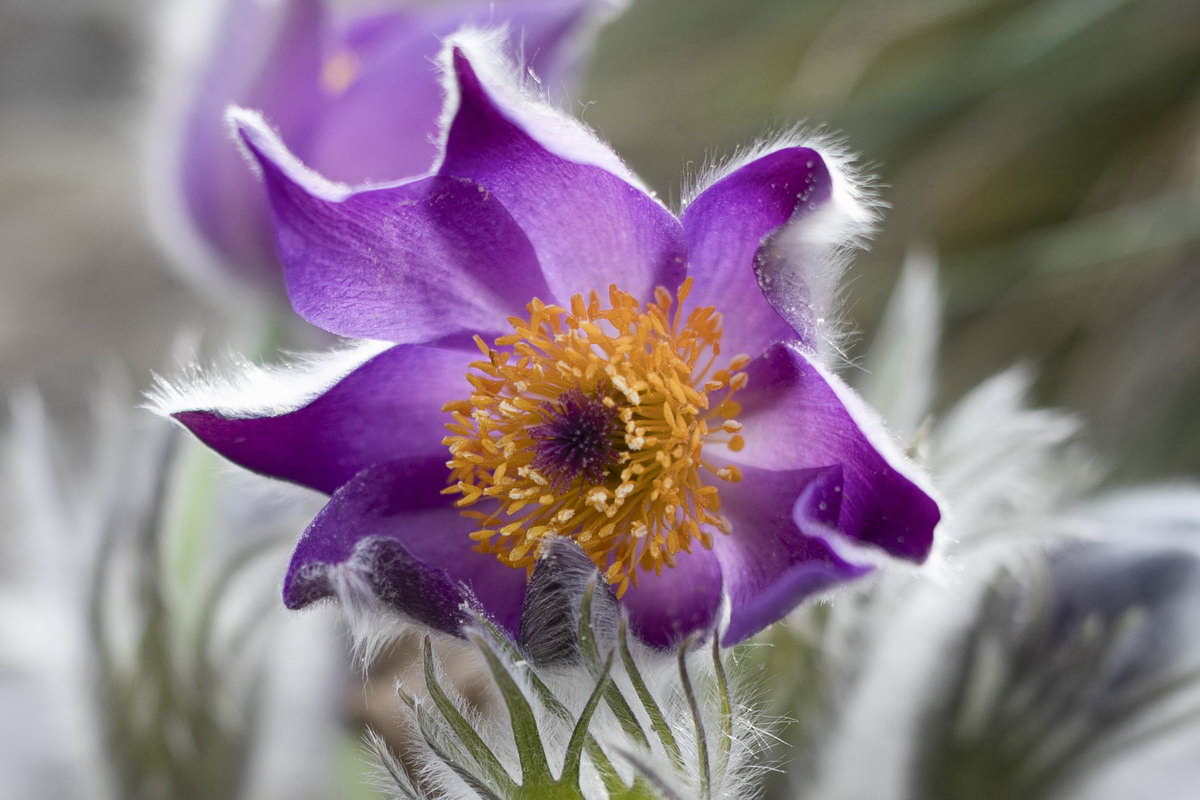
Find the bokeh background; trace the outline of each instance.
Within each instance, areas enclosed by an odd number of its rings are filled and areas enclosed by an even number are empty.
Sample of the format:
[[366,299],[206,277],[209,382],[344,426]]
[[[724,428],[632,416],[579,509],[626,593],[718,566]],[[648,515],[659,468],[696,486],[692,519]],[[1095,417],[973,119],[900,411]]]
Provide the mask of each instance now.
[[[665,199],[677,201],[686,178],[755,139],[801,123],[839,135],[877,180],[879,195],[890,207],[871,249],[852,268],[845,316],[861,335],[850,340],[848,371],[854,371],[907,253],[936,255],[947,313],[938,402],[945,408],[971,386],[1019,360],[1035,367],[1037,401],[1080,413],[1112,485],[1200,475],[1200,46],[1200,2],[1179,0],[637,0],[627,12],[602,32],[575,110],[608,139]],[[144,388],[153,370],[172,370],[171,350],[181,331],[203,332],[212,340],[239,322],[240,297],[202,297],[177,276],[151,232],[145,179],[151,97],[162,82],[162,0],[0,0],[0,389],[5,395],[33,385],[42,392],[52,417],[83,441],[100,376],[116,364]],[[349,693],[361,700],[390,694],[390,674],[365,693],[357,683]],[[0,402],[0,422],[6,426],[13,411]]]
[[[855,327],[869,334],[906,251],[923,247],[939,257],[948,314],[941,393],[943,402],[1018,359],[1037,366],[1039,400],[1083,413],[1116,481],[1142,480],[1200,473],[1200,47],[1200,4],[1186,0],[642,0],[602,33],[578,109],[665,198],[679,198],[681,177],[758,136],[801,122],[839,133],[879,179],[882,197],[891,207],[873,249],[855,262],[847,312]],[[78,414],[97,361],[117,359],[138,376],[164,364],[169,343],[181,325],[204,329],[223,314],[180,284],[150,237],[143,192],[146,101],[155,82],[161,3],[147,0],[4,0],[0,10],[0,374],[4,387],[36,382],[58,414]]]

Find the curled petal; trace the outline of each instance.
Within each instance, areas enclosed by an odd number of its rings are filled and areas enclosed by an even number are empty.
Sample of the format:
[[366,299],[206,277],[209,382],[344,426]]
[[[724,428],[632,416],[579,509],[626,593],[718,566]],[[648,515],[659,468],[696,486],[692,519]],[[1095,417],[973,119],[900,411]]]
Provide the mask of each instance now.
[[292,305],[305,319],[336,334],[406,343],[425,342],[465,332],[499,332],[508,314],[519,313],[531,297],[547,293],[532,248],[522,231],[492,195],[467,179],[433,176],[398,185],[354,192],[328,182],[301,166],[254,113],[234,110],[230,117],[262,169],[276,222],[279,252]]
[[755,356],[775,341],[798,340],[808,352],[821,352],[828,341],[836,338],[835,320],[839,285],[850,250],[860,245],[875,223],[874,202],[846,156],[831,142],[791,134],[746,154],[702,182],[703,187],[688,204],[682,218],[688,232],[690,268],[698,279],[693,304],[746,309],[746,313],[726,316],[728,351]]
[[740,420],[743,424],[744,450],[725,454],[730,460],[763,470],[794,470],[841,465],[844,491],[836,530],[853,542],[876,547],[892,555],[920,563],[929,553],[941,511],[917,470],[897,449],[876,417],[839,378],[824,370],[796,348],[777,344],[748,366],[749,387],[738,395],[743,407]]
[[517,81],[496,61],[494,44],[461,33],[451,39],[446,52],[449,99],[441,174],[470,178],[499,199],[531,241],[553,297],[562,303],[578,292],[604,291],[613,283],[637,297],[649,297],[657,285],[673,289],[683,279],[685,251],[682,229],[673,215],[647,193],[617,157],[586,128],[526,94]]
[[[787,147],[762,156],[728,174],[700,193],[688,206],[682,218],[689,246],[689,273],[697,279],[691,302],[696,306],[736,309],[737,313],[725,314],[722,346],[728,353],[758,355],[773,343],[796,338],[792,325],[771,305],[765,294],[781,276],[766,272],[759,274],[760,253],[775,233],[817,212],[831,200],[832,180],[827,163],[816,150],[806,147]],[[805,273],[824,267],[814,264],[798,263],[790,265],[795,280],[803,282]],[[814,346],[812,330],[807,328],[798,331],[806,345]]]
[[[202,384],[180,392],[162,392],[157,407],[189,428],[197,437],[229,459],[251,470],[330,493],[372,464],[405,455],[445,458],[441,441],[447,416],[441,409],[445,403],[461,394],[468,362],[478,357],[477,351],[402,345],[379,352],[377,348],[363,349],[325,363],[314,374],[296,370],[274,373],[262,371],[229,391],[216,392]],[[254,405],[262,395],[270,397],[272,406]]]
[[407,617],[449,633],[457,633],[464,620],[462,603],[475,605],[515,637],[519,631],[521,608],[525,590],[525,572],[504,566],[492,556],[473,552],[472,521],[463,517],[441,492],[445,482],[439,459],[406,459],[377,464],[362,471],[338,490],[305,531],[296,548],[284,582],[284,602],[291,608],[300,608],[324,597],[366,591],[370,597]]

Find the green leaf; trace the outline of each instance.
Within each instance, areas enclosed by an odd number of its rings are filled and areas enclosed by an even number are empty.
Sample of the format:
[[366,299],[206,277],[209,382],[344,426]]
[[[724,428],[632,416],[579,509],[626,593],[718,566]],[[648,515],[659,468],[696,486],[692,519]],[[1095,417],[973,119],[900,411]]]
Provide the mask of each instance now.
[[[617,752],[634,767],[640,777],[639,783],[643,781],[654,787],[658,794],[654,795],[644,794],[639,796],[654,797],[658,800],[685,800],[664,778],[656,772],[641,755],[629,750],[618,748]],[[630,794],[631,799],[637,795]]]
[[[580,651],[594,678],[599,674],[601,665],[592,625],[592,602],[597,584],[594,576],[587,585],[582,595],[578,626],[578,636]],[[643,748],[649,748],[649,741],[636,716],[617,685],[610,682],[605,691],[604,698],[623,730]]]
[[[460,759],[454,758],[440,746],[436,732],[432,728],[431,723],[426,712],[418,705],[414,710],[418,727],[426,744],[435,755],[449,768],[453,771],[474,791],[484,800],[506,800],[485,785],[474,775],[459,763]],[[519,797],[514,791],[507,797],[514,798]]]
[[722,740],[720,744],[720,749],[723,767],[727,766],[728,759],[733,740],[733,714],[728,681],[721,656],[718,632],[714,630],[712,640],[712,657],[720,704],[720,716],[722,728]]
[[456,707],[440,685],[437,678],[430,638],[425,636],[423,646],[424,679],[431,698],[442,717],[481,769],[488,780],[503,793],[510,795],[515,788],[515,783],[504,768],[502,764],[475,729]]
[[[626,788],[618,773],[605,753],[593,737],[589,734],[586,741],[587,753],[599,773],[607,790],[614,799]],[[527,677],[538,700],[551,713],[561,720],[568,722],[572,721],[572,715],[535,672],[530,670]],[[519,661],[523,658],[514,644],[502,630],[484,616],[472,613],[473,619],[495,644],[513,661]]]
[[[394,786],[389,788],[399,792],[402,800],[423,800],[424,794],[419,790],[406,765],[393,754],[384,738],[374,730],[368,728],[366,732],[366,745],[374,755],[377,763],[387,774]],[[346,784],[358,783],[358,777],[356,773]]]
[[695,637],[689,637],[681,646],[678,652],[678,666],[682,688],[693,718],[696,740],[696,744],[700,773],[700,787],[703,800],[711,800],[711,770],[708,746],[700,708],[696,696],[687,668],[687,653]]
[[510,722],[522,769],[522,786],[527,787],[539,784],[552,784],[553,780],[549,767],[533,710],[521,689],[499,657],[476,632],[470,638],[484,655],[493,678],[503,698],[509,714]]
[[613,662],[613,654],[610,653],[604,665],[602,673],[578,718],[569,740],[560,782],[571,787],[578,788],[580,768],[584,744],[594,712],[602,695],[610,685],[609,678]]
[[626,622],[621,620],[618,635],[619,645],[623,663],[627,674],[650,720],[652,729],[654,730],[668,755],[677,769],[683,770],[682,755],[677,741],[659,706],[650,692],[636,665],[628,645]]

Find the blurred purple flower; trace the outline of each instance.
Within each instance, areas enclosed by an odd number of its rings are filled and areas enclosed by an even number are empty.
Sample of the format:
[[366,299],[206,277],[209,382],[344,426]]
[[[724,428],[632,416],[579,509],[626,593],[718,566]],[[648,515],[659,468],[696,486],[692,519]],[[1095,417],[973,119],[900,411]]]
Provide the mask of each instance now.
[[332,333],[392,343],[364,346],[314,371],[301,386],[287,373],[265,376],[281,384],[258,392],[248,384],[224,400],[198,387],[160,397],[160,408],[237,464],[333,495],[300,540],[284,582],[284,602],[295,609],[331,595],[371,598],[435,628],[457,632],[470,602],[518,636],[529,574],[548,541],[565,538],[577,543],[600,569],[643,641],[664,646],[714,626],[728,601],[724,644],[735,644],[780,618],[806,597],[869,571],[885,555],[921,562],[929,553],[940,510],[869,411],[817,356],[842,249],[869,218],[838,155],[791,142],[765,146],[711,177],[678,218],[661,205],[590,131],[531,96],[499,61],[495,40],[460,33],[444,51],[449,98],[437,168],[425,177],[373,188],[347,189],[304,167],[254,112],[236,111],[231,117],[266,179],[291,299],[301,316]]
[[269,290],[279,290],[281,277],[267,202],[230,139],[224,114],[231,102],[260,109],[304,162],[337,180],[358,183],[398,179],[427,172],[437,152],[433,143],[443,96],[435,62],[443,38],[464,25],[507,24],[506,47],[554,91],[569,80],[603,14],[617,5],[613,0],[516,0],[504,3],[482,0],[380,9],[338,20],[323,0],[228,0],[191,92],[178,117],[168,190],[185,223],[197,232],[204,248],[203,259],[224,274]]

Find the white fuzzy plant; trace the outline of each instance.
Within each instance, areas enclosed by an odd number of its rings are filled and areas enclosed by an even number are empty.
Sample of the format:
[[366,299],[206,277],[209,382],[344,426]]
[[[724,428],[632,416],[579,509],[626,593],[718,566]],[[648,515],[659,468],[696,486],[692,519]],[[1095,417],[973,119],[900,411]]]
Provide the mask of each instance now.
[[[1200,640],[1195,613],[1184,612],[1200,594],[1200,489],[1192,485],[1090,497],[1100,473],[1080,443],[1081,424],[1067,413],[1029,408],[1030,371],[1019,366],[984,382],[938,418],[931,417],[940,333],[940,306],[933,260],[918,255],[907,264],[868,358],[860,389],[927,469],[947,504],[932,565],[921,571],[888,570],[798,614],[792,627],[778,629],[774,644],[809,667],[776,692],[777,711],[808,721],[788,737],[797,750],[777,796],[849,800],[954,800],[958,798],[1111,798],[1127,796],[1134,785],[1161,787],[1156,797],[1173,797],[1199,773],[1183,759],[1122,784],[1104,780],[1124,763],[1145,764],[1139,753],[1151,745],[1200,741]],[[1169,654],[1150,657],[1149,644],[1166,638],[1178,644]],[[860,768],[864,752],[871,752],[871,769]]]
[[760,716],[739,700],[741,683],[729,679],[725,655],[712,637],[703,646],[690,639],[672,653],[650,649],[631,639],[614,603],[585,555],[565,543],[543,558],[547,568],[534,573],[526,616],[533,633],[517,643],[481,615],[473,615],[465,634],[505,712],[486,716],[471,709],[446,680],[427,638],[422,654],[425,692],[417,695],[398,689],[401,705],[415,736],[401,757],[389,751],[382,738],[372,735],[370,741],[379,758],[382,789],[398,800],[550,800],[714,800],[756,797],[763,766],[760,757],[769,734],[759,727]]
[[239,797],[249,800],[293,800],[329,796],[337,732],[339,660],[327,618],[296,619],[276,609],[270,554],[281,555],[294,501],[230,487],[211,456],[185,441],[170,425],[134,407],[134,395],[112,378],[99,381],[86,446],[51,422],[38,395],[28,391],[12,399],[12,426],[5,431],[0,502],[7,522],[4,569],[0,579],[0,797],[151,799]]

